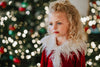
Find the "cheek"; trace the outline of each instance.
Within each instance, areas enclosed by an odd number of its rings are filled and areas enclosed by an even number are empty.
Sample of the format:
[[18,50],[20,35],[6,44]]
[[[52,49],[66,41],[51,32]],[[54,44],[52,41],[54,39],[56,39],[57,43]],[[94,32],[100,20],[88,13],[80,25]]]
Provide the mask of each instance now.
[[60,31],[64,33],[67,33],[68,29],[68,26],[62,26],[64,27],[60,28]]
[[48,28],[49,33],[50,32],[52,32],[52,27],[50,25]]

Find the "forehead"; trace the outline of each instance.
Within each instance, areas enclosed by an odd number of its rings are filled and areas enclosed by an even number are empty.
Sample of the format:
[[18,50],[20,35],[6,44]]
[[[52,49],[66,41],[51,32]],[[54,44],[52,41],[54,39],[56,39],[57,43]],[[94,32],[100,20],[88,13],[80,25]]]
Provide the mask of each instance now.
[[67,17],[65,12],[56,12],[58,11],[49,13],[49,17],[54,16],[58,16],[56,17],[62,16]]
[[50,13],[49,14],[49,21],[66,21],[67,20],[67,16],[65,12],[52,12]]

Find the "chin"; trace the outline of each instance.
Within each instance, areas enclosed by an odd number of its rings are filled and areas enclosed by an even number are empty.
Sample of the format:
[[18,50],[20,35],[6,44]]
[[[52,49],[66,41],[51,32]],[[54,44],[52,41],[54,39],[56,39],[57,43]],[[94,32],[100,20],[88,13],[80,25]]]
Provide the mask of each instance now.
[[56,38],[57,37],[61,36],[59,34],[55,34]]

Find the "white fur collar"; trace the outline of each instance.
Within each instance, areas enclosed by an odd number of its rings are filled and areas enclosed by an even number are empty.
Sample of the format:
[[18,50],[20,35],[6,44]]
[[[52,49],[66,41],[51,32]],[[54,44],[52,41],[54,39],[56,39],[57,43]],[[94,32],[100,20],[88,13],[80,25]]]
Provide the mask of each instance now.
[[[56,42],[55,35],[48,35],[50,36],[45,36],[45,37],[41,39],[41,42],[44,44],[42,45],[43,51],[45,47],[47,54],[46,52],[47,56],[52,52],[50,51],[54,50],[54,52],[50,58],[51,58],[53,63],[53,66],[56,67],[62,67],[60,66],[61,64],[60,60],[61,62],[60,54],[62,53],[65,58],[67,54],[68,57],[68,59],[70,55],[71,57],[71,52],[74,52],[77,56],[78,58],[78,52],[79,50],[82,54],[82,50],[86,51],[87,47],[86,48],[86,43],[81,40],[77,40],[77,43],[73,43],[71,40],[69,41],[64,42],[61,46],[57,46]],[[52,58],[53,58],[54,59],[52,59]]]

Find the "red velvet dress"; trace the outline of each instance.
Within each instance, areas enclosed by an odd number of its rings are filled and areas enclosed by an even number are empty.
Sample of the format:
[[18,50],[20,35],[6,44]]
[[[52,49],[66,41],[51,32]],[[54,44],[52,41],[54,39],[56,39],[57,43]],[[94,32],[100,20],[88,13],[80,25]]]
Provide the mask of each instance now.
[[[67,57],[65,59],[64,56],[61,54],[62,65],[60,66],[65,67],[85,67],[85,55],[80,53],[79,51],[79,60],[77,57],[73,52],[71,58],[70,56],[68,60]],[[47,58],[46,55],[46,50],[43,50],[41,58],[41,66],[39,67],[53,67],[53,64],[51,58],[50,60],[50,56],[53,54],[51,52],[50,54]]]
[[86,51],[85,50],[87,49],[86,44],[85,42],[81,40],[77,40],[77,41],[75,44],[72,40],[68,40],[61,45],[59,46],[57,46],[56,41],[56,39],[54,35],[49,35],[51,36],[45,36],[41,41],[41,43],[43,43],[42,47],[43,49],[41,59],[41,66],[39,67],[85,67],[85,53]]

